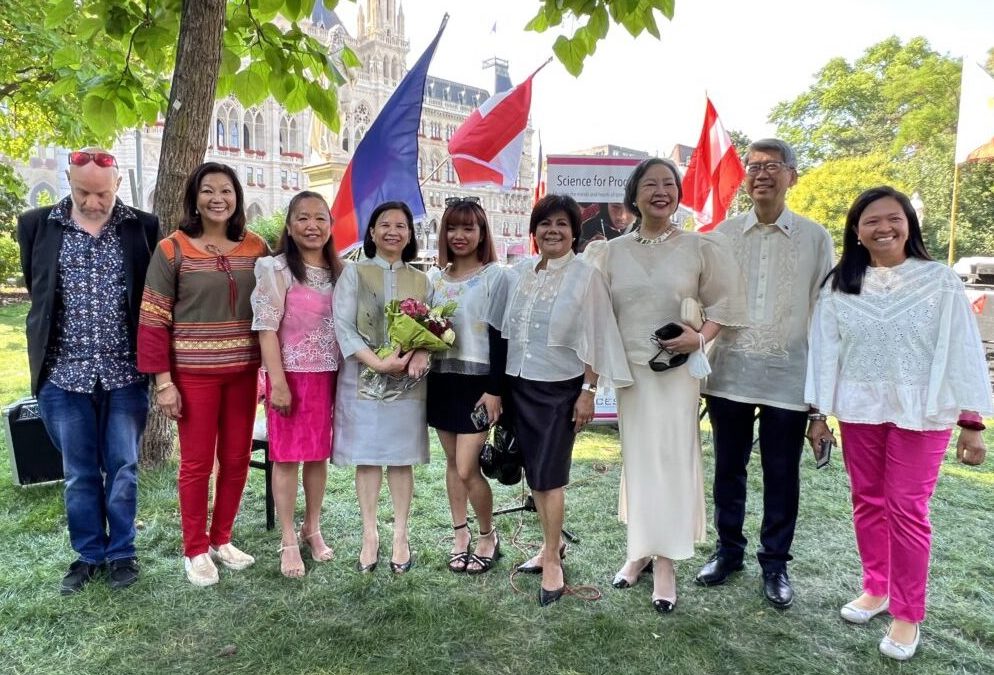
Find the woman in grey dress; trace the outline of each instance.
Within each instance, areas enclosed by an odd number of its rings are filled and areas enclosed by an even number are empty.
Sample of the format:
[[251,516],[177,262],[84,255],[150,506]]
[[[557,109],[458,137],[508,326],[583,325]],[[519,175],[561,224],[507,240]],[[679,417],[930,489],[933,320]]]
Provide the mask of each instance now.
[[427,355],[421,351],[378,357],[375,350],[387,342],[384,308],[390,300],[411,298],[428,303],[431,290],[426,275],[407,263],[418,255],[411,210],[404,202],[385,202],[372,212],[362,247],[367,258],[346,267],[339,280],[334,301],[335,330],[345,362],[338,385],[334,415],[335,465],[356,467],[355,481],[363,528],[362,546],[356,566],[359,572],[373,572],[379,560],[379,539],[377,529],[377,505],[385,466],[394,511],[393,546],[390,565],[395,574],[409,571],[414,559],[409,545],[408,518],[413,491],[413,465],[428,463],[429,457],[425,409],[425,381],[402,393],[379,394],[365,382],[360,373],[367,368],[379,374],[420,378],[428,369]]

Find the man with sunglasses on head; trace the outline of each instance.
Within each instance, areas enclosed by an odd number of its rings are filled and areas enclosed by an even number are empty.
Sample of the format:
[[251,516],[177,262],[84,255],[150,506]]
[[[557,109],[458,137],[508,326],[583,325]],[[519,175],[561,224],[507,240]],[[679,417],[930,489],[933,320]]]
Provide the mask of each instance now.
[[731,238],[746,284],[748,327],[720,332],[709,354],[713,370],[702,390],[707,402],[715,446],[714,509],[718,540],[715,552],[695,578],[703,586],[721,585],[732,573],[742,569],[747,541],[743,533],[747,485],[747,467],[753,447],[754,419],[759,419],[759,449],[763,475],[763,515],[757,556],[762,569],[764,596],[776,607],[784,609],[793,603],[793,589],[787,573],[799,504],[799,468],[809,411],[804,398],[809,321],[822,283],[832,266],[833,242],[825,227],[790,211],[785,204],[787,190],[797,182],[796,156],[790,146],[777,138],[752,142],[746,154],[745,190],[754,204],[751,210],[720,223],[716,230]]
[[22,271],[31,302],[26,328],[32,392],[37,397],[43,423],[63,459],[66,512],[71,545],[78,555],[61,581],[61,594],[73,594],[105,569],[112,589],[133,585],[139,574],[134,543],[137,496],[138,447],[148,412],[148,381],[136,368],[136,340],[139,309],[148,265],[160,234],[157,217],[124,205],[116,196],[121,180],[116,158],[100,148],[89,148],[70,153],[68,176],[71,194],[55,205],[27,211],[18,218],[17,229]]

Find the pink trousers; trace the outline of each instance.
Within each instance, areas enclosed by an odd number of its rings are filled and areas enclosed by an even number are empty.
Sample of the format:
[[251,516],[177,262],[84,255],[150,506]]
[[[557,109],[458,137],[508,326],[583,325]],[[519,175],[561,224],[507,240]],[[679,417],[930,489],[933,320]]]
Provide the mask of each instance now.
[[898,619],[915,623],[921,622],[925,615],[925,601],[931,541],[931,525],[929,519],[929,504],[952,431],[913,431],[899,428],[890,423],[874,425],[840,422],[845,467],[850,478],[855,534],[863,569],[863,589],[868,594],[890,597],[890,614]]

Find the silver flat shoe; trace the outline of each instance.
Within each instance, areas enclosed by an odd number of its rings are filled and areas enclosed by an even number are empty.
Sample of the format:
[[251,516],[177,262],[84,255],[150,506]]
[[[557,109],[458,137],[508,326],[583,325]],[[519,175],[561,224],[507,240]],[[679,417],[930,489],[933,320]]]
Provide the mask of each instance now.
[[866,624],[875,617],[880,614],[886,612],[889,608],[889,598],[885,598],[881,605],[874,609],[865,609],[855,606],[854,602],[850,602],[840,609],[840,616],[847,622],[861,625]]
[[915,654],[920,641],[920,626],[916,625],[915,638],[911,644],[904,644],[895,641],[886,633],[879,645],[879,649],[882,654],[890,658],[900,661],[906,661],[911,659]]

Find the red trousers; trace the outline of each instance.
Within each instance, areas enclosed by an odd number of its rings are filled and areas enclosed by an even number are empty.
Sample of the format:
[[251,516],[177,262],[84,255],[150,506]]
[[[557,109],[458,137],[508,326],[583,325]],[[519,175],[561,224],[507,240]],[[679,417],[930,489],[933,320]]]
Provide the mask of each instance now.
[[[232,529],[248,474],[253,427],[257,403],[256,394],[257,371],[253,369],[242,373],[217,375],[176,373],[174,379],[181,398],[181,417],[178,422],[180,453],[178,488],[185,556],[192,557],[207,552],[210,545],[216,547],[230,542]],[[219,467],[216,481],[213,514],[208,533],[208,504],[209,482],[216,456]]]

